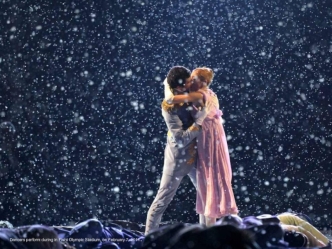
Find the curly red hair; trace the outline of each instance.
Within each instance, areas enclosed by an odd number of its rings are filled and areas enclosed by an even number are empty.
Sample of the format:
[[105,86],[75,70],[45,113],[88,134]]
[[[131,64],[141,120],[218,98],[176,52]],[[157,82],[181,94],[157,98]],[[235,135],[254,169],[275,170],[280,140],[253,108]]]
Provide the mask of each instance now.
[[200,67],[202,68],[197,68],[192,71],[191,76],[192,77],[198,77],[202,80],[206,81],[207,85],[210,85],[213,79],[214,75],[213,69],[205,67]]

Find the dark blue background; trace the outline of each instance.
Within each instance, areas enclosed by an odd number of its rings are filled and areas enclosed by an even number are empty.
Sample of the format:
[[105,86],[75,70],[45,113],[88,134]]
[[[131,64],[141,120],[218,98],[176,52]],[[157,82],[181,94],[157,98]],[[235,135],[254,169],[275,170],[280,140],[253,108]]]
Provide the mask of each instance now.
[[[14,137],[6,138],[2,130],[0,217],[17,225],[30,223],[69,224],[93,216],[102,219],[125,219],[145,223],[146,213],[157,191],[163,164],[163,151],[166,139],[166,126],[161,116],[160,103],[163,97],[162,82],[171,66],[180,65],[193,69],[198,66],[208,66],[214,69],[216,75],[211,88],[218,94],[224,116],[234,176],[233,185],[241,216],[292,210],[307,213],[313,217],[318,226],[331,225],[331,142],[332,120],[331,97],[332,7],[328,0],[313,1],[291,0],[286,1],[236,0],[190,1],[104,0],[90,1],[33,1],[12,0],[1,2],[0,53],[0,122],[9,121],[17,128]],[[195,191],[188,179],[184,179],[179,191],[165,214],[164,220],[198,221],[195,211]]]

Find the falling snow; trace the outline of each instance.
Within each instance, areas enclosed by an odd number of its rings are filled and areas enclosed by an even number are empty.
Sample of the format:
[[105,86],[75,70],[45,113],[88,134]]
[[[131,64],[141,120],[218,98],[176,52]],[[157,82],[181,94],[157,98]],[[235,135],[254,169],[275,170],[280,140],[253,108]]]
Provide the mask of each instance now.
[[[291,210],[307,213],[323,225],[331,224],[331,180],[332,104],[331,69],[331,4],[327,1],[304,2],[297,0],[289,0],[284,4],[268,1],[171,1],[107,1],[47,1],[23,1],[2,1],[0,70],[1,74],[0,101],[1,145],[0,149],[1,175],[0,215],[16,224],[39,222],[51,224],[68,224],[91,217],[103,219],[128,219],[144,223],[148,209],[157,191],[161,176],[167,131],[160,110],[160,104],[163,97],[163,81],[170,67],[180,64],[192,69],[198,66],[208,66],[214,69],[215,77],[211,87],[218,95],[222,111],[233,171],[233,186],[241,216],[265,213],[275,213]],[[195,222],[195,191],[189,179],[185,178],[165,215],[163,220],[182,220]]]

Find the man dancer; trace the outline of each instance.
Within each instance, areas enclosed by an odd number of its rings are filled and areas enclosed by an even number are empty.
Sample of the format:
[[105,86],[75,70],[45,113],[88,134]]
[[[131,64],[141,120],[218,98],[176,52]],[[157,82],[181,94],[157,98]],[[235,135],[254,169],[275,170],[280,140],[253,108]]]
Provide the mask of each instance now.
[[[152,204],[149,209],[146,222],[145,235],[158,228],[161,218],[167,207],[173,198],[184,176],[188,174],[196,188],[196,141],[195,139],[201,131],[201,125],[208,112],[209,102],[203,110],[198,112],[194,119],[191,115],[192,108],[189,104],[177,105],[170,105],[164,100],[162,103],[162,113],[168,129],[167,142],[165,150],[165,154],[163,172],[158,192]],[[177,66],[170,69],[167,77],[167,81],[170,90],[174,95],[179,94],[184,94],[190,86],[190,70],[184,67]],[[167,94],[167,84],[165,87],[165,94]]]

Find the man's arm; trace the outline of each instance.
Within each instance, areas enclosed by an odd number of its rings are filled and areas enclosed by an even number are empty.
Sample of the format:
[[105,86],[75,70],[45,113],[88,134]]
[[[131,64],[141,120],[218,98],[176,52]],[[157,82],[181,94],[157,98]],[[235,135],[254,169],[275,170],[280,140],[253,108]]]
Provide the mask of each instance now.
[[214,104],[208,100],[205,106],[202,110],[196,113],[194,122],[187,130],[183,130],[183,124],[181,120],[177,114],[173,112],[174,105],[170,105],[164,100],[162,104],[162,114],[163,116],[169,131],[177,144],[180,146],[185,146],[189,144],[194,138],[196,138],[201,131],[201,127],[204,120],[209,113],[210,109]]
[[178,116],[177,115],[173,115],[168,112],[164,110],[162,110],[162,114],[166,123],[168,130],[171,134],[175,141],[178,146],[183,147],[187,146],[188,144],[200,134],[202,129],[200,124],[193,123],[187,130],[183,130],[182,126],[182,122]]

